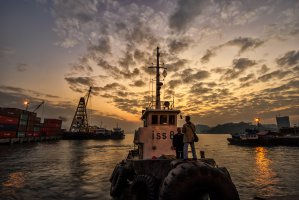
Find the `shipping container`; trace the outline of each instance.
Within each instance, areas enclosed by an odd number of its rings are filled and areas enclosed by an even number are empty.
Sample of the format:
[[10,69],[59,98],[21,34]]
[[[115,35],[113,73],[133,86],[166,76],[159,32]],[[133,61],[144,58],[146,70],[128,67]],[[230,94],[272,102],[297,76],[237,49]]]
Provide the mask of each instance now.
[[34,137],[40,137],[41,133],[40,135],[40,131],[34,131],[33,134]]
[[18,118],[19,118],[21,113],[23,113],[23,110],[15,108],[0,108],[0,115],[13,117]]
[[27,125],[27,121],[25,120],[20,120],[19,123],[19,125],[23,125],[26,126]]
[[19,123],[19,119],[15,117],[6,116],[0,115],[0,124],[10,124],[15,125]]
[[17,125],[5,124],[0,124],[0,131],[17,131],[18,127]]
[[25,137],[25,132],[21,131],[18,131],[17,133],[17,137],[21,137],[19,138]]
[[24,120],[28,121],[28,114],[24,114],[24,113],[20,115],[20,120]]
[[28,137],[33,137],[33,130],[32,132],[30,131],[31,132],[26,132],[25,136]]
[[49,119],[45,118],[44,120],[44,124],[53,123],[58,124],[62,124],[62,120],[56,119]]
[[1,139],[8,138],[16,138],[16,131],[0,131],[0,137]]

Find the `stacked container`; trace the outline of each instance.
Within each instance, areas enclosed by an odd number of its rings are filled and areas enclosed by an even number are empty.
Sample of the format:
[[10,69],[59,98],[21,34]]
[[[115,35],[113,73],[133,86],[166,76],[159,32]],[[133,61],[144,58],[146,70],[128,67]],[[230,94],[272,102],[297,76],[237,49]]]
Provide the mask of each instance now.
[[36,116],[33,128],[33,136],[36,137],[40,137],[41,135],[41,118],[37,117]]
[[19,121],[19,109],[15,109],[11,108],[12,109],[6,109],[0,108],[0,139],[7,138],[14,138],[16,137]]
[[61,130],[62,120],[56,119],[44,119],[44,123],[42,129],[42,133],[46,136],[57,136],[61,134]]

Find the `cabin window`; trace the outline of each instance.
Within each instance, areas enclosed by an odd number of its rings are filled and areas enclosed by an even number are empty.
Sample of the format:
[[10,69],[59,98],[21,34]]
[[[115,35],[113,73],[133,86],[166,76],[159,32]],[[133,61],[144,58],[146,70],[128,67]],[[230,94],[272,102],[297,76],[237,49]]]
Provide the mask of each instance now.
[[158,115],[152,115],[152,124],[158,124]]
[[169,115],[169,124],[174,125],[175,125],[175,115]]
[[167,124],[167,115],[160,115],[160,124]]

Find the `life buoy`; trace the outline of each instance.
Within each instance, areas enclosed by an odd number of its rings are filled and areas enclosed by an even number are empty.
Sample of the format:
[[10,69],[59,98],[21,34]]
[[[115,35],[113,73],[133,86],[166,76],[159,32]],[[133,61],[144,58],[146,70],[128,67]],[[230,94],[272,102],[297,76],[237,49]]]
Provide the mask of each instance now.
[[207,199],[208,196],[210,200],[239,200],[239,196],[235,186],[228,175],[221,170],[205,163],[197,162],[186,162],[178,165],[168,173],[167,177],[163,181],[159,196],[159,200],[174,200],[189,199],[187,200]]
[[157,190],[155,180],[152,176],[144,175],[137,175],[134,179],[132,183],[131,189],[132,199],[137,200],[156,200],[157,198]]
[[111,196],[115,197],[120,195],[126,186],[128,182],[127,181],[127,177],[126,170],[123,166],[119,165],[116,170],[114,174],[111,178],[112,178],[111,182],[110,193]]

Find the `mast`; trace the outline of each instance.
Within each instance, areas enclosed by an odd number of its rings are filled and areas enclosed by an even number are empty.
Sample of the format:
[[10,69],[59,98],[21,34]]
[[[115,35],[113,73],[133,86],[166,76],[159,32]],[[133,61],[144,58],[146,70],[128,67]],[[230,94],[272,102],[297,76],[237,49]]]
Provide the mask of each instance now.
[[159,47],[157,47],[157,59],[156,74],[156,109],[161,109],[160,95],[160,91],[161,87],[163,84],[164,83],[160,82],[160,73],[159,69],[160,71],[159,60],[160,55],[159,51]]
[[[167,72],[165,71],[167,68],[163,66],[161,67],[160,68],[159,59],[160,56],[159,47],[157,47],[157,51],[156,55],[157,57],[157,61],[156,66],[152,66],[148,68],[156,68],[156,102],[155,109],[161,109],[161,107],[160,92],[162,85],[163,87],[163,83],[161,82],[160,81],[160,70],[161,68],[164,69],[164,72],[161,74],[165,77],[167,74]],[[163,64],[164,66],[164,63]]]

